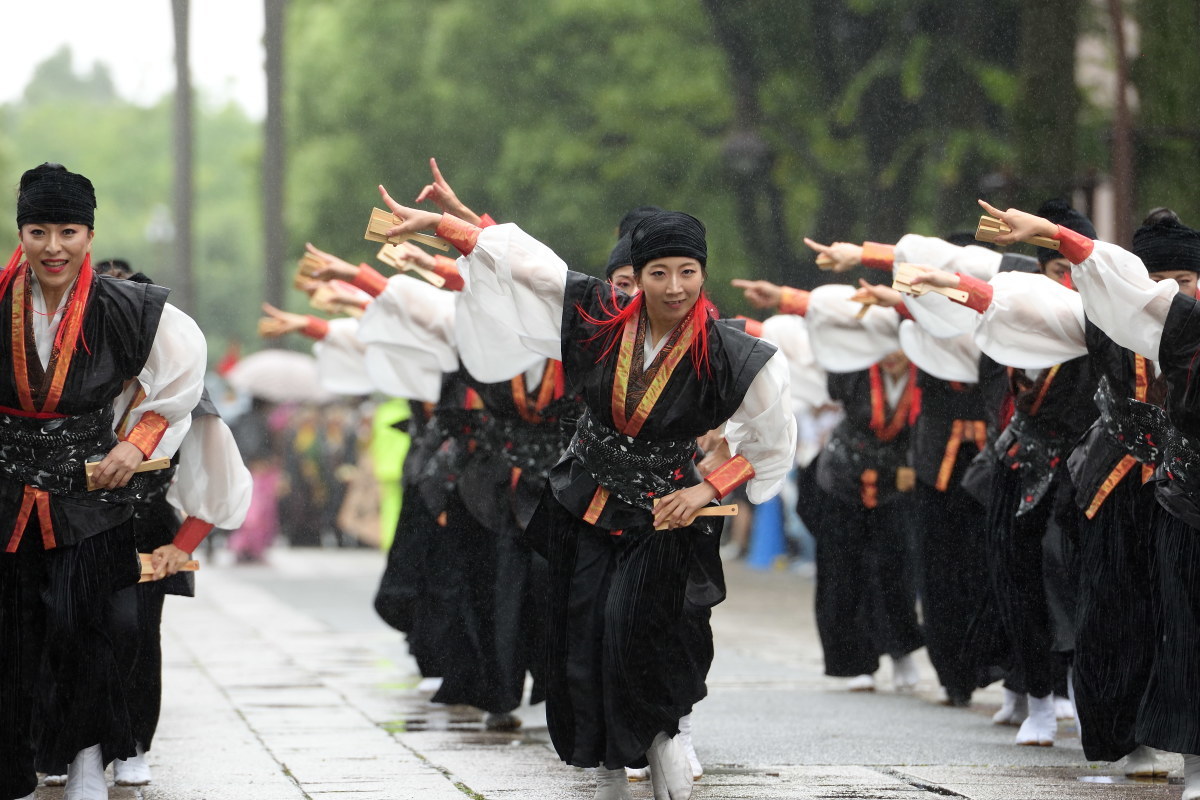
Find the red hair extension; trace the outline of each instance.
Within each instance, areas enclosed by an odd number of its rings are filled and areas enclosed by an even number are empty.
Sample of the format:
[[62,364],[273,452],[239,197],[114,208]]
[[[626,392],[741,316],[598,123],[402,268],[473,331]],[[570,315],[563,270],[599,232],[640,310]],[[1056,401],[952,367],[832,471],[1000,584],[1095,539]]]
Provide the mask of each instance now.
[[[597,359],[597,363],[607,357],[616,346],[627,322],[640,314],[644,306],[644,293],[640,292],[622,309],[618,309],[616,301],[616,288],[612,287],[610,295],[611,307],[605,302],[605,298],[598,292],[603,319],[595,318],[577,303],[576,310],[585,321],[599,330],[584,342],[602,339],[607,341],[606,347]],[[689,314],[690,324],[694,324],[695,332],[688,352],[699,377],[702,369],[711,374],[709,359],[709,332],[708,319],[718,319],[718,310],[702,289],[700,295]]]
[[7,292],[17,272],[16,268],[20,265],[24,255],[22,246],[18,244],[11,256],[3,272],[0,272],[0,299]]

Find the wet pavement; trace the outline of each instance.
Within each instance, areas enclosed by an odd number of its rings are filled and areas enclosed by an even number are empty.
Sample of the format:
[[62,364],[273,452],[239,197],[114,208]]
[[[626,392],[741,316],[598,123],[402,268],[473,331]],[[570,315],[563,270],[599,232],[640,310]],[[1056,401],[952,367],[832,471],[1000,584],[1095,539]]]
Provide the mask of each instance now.
[[[550,747],[541,707],[519,709],[524,725],[517,734],[484,732],[480,711],[429,704],[401,637],[377,619],[370,604],[384,563],[380,554],[365,550],[278,550],[272,552],[269,566],[225,566],[207,561],[198,577],[198,598],[170,598],[164,621],[164,711],[150,759],[155,782],[139,789],[113,787],[110,798],[157,800],[299,800],[422,800],[591,798],[593,784],[587,773],[561,765]],[[1073,722],[1060,722],[1059,741],[1054,748],[1015,747],[1015,729],[990,724],[1001,699],[998,686],[978,693],[970,710],[940,706],[932,669],[921,653],[922,682],[915,694],[890,691],[890,664],[878,673],[880,690],[871,694],[848,693],[839,680],[824,678],[812,617],[812,579],[785,571],[762,572],[727,564],[730,598],[713,612],[717,654],[709,679],[710,695],[694,712],[694,741],[706,772],[693,793],[695,800],[845,798],[916,800],[926,798],[1086,798],[1090,800],[1179,798],[1181,760],[1171,756],[1171,780],[1126,780],[1113,765],[1085,763]],[[62,789],[39,788],[38,800],[60,799]],[[634,798],[651,798],[649,784],[633,784]]]

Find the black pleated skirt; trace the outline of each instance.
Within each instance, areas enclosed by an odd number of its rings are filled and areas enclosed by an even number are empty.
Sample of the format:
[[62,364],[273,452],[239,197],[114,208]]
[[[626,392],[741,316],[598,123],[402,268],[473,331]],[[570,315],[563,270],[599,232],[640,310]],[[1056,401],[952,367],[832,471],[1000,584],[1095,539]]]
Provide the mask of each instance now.
[[1154,554],[1152,562],[1153,583],[1158,593],[1156,600],[1156,645],[1147,688],[1139,713],[1136,738],[1139,743],[1167,751],[1188,754],[1200,754],[1200,532],[1156,505],[1152,520]]
[[705,694],[705,677],[713,655],[708,609],[723,596],[723,591],[704,592],[724,581],[712,573],[707,553],[716,551],[711,535],[691,529],[656,531],[644,527],[616,535],[587,524],[572,515],[547,491],[530,525],[532,535],[546,544],[549,566],[549,588],[547,654],[547,718],[551,737],[560,759],[575,766],[616,768],[645,765],[645,751],[659,732],[676,735],[679,722]]

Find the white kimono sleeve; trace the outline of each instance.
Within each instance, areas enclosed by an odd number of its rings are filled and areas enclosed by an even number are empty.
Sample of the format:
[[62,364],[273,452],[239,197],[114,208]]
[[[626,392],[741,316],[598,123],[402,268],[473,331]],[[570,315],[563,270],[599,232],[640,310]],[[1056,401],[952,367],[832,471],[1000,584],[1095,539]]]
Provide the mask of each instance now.
[[1113,244],[1096,241],[1090,257],[1072,268],[1072,279],[1079,291],[1087,317],[1119,345],[1158,362],[1160,346],[1166,319],[1174,297],[1179,291],[1178,283],[1170,279],[1157,282],[1150,278],[1144,265],[1138,257]]
[[511,223],[487,227],[481,232],[472,253],[457,262],[465,284],[457,299],[459,312],[456,329],[456,337],[460,356],[464,365],[476,379],[486,382],[504,381],[523,373],[545,358],[561,360],[561,330],[567,266],[554,252]]
[[787,359],[781,351],[776,351],[754,378],[741,404],[726,424],[725,435],[733,453],[745,457],[754,469],[756,475],[746,484],[748,500],[753,503],[761,503],[778,493],[794,462],[797,432],[795,416],[791,409]]
[[1000,364],[1021,369],[1044,369],[1087,354],[1083,305],[1079,294],[1043,275],[1017,272],[1006,272],[997,275],[990,281],[994,294],[991,303],[980,319],[974,338],[981,350]]
[[127,429],[133,439],[138,436],[138,423],[152,413],[166,421],[167,426],[150,457],[154,458],[174,456],[191,424],[191,411],[199,402],[203,389],[207,358],[206,338],[193,320],[171,304],[165,304],[149,355],[138,379],[146,395],[139,405],[131,411]]
[[951,338],[937,338],[911,320],[901,322],[899,335],[901,346],[908,358],[921,370],[943,381],[955,381],[963,383],[979,383],[979,359],[982,352],[971,334],[964,334]]
[[900,349],[898,335],[900,317],[894,309],[870,306],[862,320],[857,317],[863,306],[849,299],[856,291],[855,287],[842,284],[828,284],[816,288],[810,293],[806,318],[809,337],[816,360],[826,371],[838,373],[852,372],[866,369],[887,355]]
[[372,393],[376,387],[368,375],[364,361],[366,349],[357,336],[359,325],[358,319],[347,317],[330,320],[326,337],[313,343],[313,351],[317,364],[319,378],[322,388],[334,394],[347,395],[364,395]]
[[167,492],[167,500],[185,516],[198,519],[223,529],[236,529],[243,523],[250,505],[252,478],[243,461],[229,428],[219,416],[205,415],[195,420],[179,449],[179,464],[175,479]]
[[[966,274],[987,282],[998,273],[1002,258],[1000,253],[974,245],[961,247],[937,238],[908,234],[897,243],[895,251],[895,262],[922,265],[945,271]],[[931,335],[940,338],[952,338],[973,331],[977,321],[976,313],[937,293],[930,292],[920,296],[905,296],[904,302],[914,320]]]
[[386,395],[427,402],[437,402],[444,373],[457,371],[459,363],[455,342],[456,308],[454,294],[440,290],[420,280],[404,275],[397,275],[388,279],[386,288],[368,307],[360,321],[357,335],[364,348],[363,362],[366,373],[375,387]]
[[793,406],[797,413],[810,413],[815,409],[831,403],[828,393],[827,375],[815,359],[809,340],[808,327],[805,318],[794,314],[778,314],[763,321],[762,338],[778,347],[788,363],[790,384]]

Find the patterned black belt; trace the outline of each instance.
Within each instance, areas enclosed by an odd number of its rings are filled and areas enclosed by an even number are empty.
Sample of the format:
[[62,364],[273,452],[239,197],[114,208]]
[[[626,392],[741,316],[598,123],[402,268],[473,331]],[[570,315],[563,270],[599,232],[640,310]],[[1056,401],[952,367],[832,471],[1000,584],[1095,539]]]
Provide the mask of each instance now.
[[110,405],[86,413],[45,419],[0,413],[0,477],[38,488],[55,495],[115,503],[143,502],[154,488],[163,485],[164,478],[169,479],[170,474],[136,473],[124,488],[87,491],[84,462],[102,460],[117,443],[112,427],[113,411]]
[[1156,466],[1162,463],[1165,447],[1170,439],[1161,432],[1167,429],[1173,429],[1166,420],[1165,413],[1161,408],[1126,397],[1120,397],[1113,392],[1106,376],[1102,376],[1099,382],[1095,396],[1095,402],[1100,412],[1100,421],[1106,433],[1142,464]]
[[654,498],[673,492],[685,485],[685,476],[689,476],[696,447],[695,439],[650,441],[624,435],[602,424],[587,410],[580,418],[568,451],[600,485],[626,504],[652,512]]

